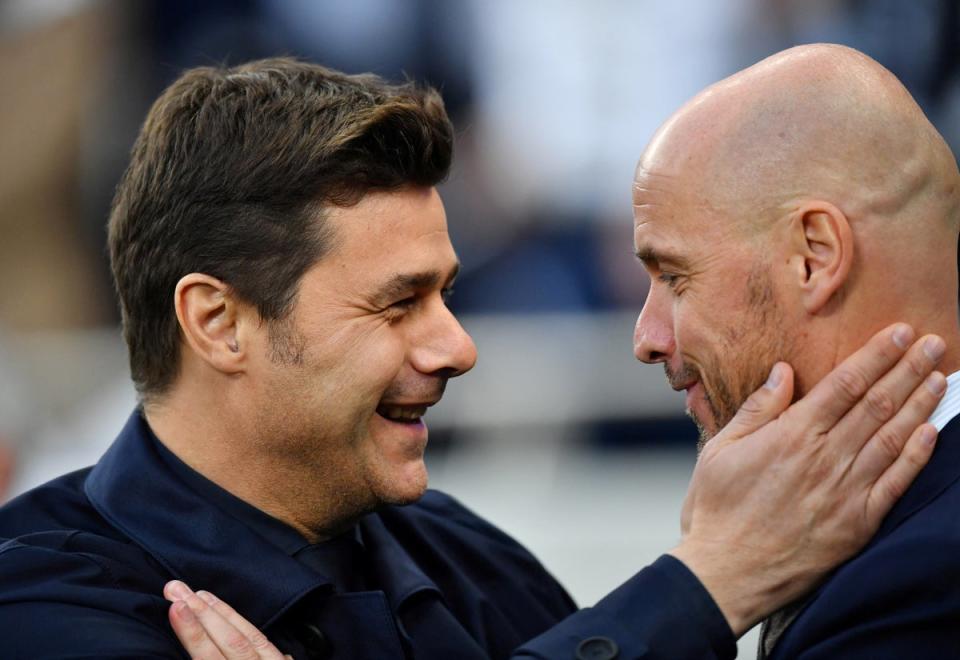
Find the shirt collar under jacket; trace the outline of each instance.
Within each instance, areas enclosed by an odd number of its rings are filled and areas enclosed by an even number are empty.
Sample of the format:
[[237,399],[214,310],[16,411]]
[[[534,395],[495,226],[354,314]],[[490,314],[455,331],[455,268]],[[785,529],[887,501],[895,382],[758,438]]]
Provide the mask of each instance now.
[[960,413],[960,371],[957,371],[947,376],[947,388],[945,393],[938,405],[930,417],[928,421],[936,427],[938,431],[942,431],[945,426],[949,422]]
[[[265,628],[307,594],[319,589],[333,590],[333,581],[290,556],[307,542],[294,530],[250,506],[192,470],[156,440],[138,408],[130,417],[116,441],[92,470],[85,484],[85,492],[98,513],[136,542],[172,574],[196,589],[207,589],[243,611],[255,626]],[[440,592],[435,583],[428,578],[384,528],[378,517],[373,513],[357,523],[364,544],[376,569],[378,584],[394,607],[410,596],[426,589]]]
[[900,500],[896,503],[882,523],[871,545],[888,534],[913,514],[922,508],[960,478],[960,372],[955,372],[947,377],[948,386],[943,398],[928,421],[936,426],[940,432],[934,452],[929,461]]

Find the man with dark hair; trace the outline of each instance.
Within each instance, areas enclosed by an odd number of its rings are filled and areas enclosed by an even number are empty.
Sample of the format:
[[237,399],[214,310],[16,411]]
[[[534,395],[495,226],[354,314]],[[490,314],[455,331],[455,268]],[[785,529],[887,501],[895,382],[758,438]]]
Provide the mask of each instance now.
[[[701,456],[684,510],[682,543],[590,609],[578,612],[564,590],[523,547],[446,495],[426,490],[424,412],[441,398],[446,382],[473,367],[475,346],[444,304],[458,267],[435,185],[447,174],[453,133],[437,93],[410,85],[391,86],[372,76],[347,76],[310,64],[275,58],[235,68],[190,70],[162,95],[149,114],[116,197],[110,220],[110,251],[134,378],[142,403],[98,465],[62,477],[20,496],[0,512],[0,626],[6,658],[182,658],[178,636],[196,657],[296,657],[389,658],[727,657],[735,652],[734,638],[759,619],[795,598],[864,544],[931,454],[936,434],[926,420],[943,391],[943,376],[933,370],[943,341],[932,335],[913,343],[913,329],[901,323],[886,328],[792,407],[793,371],[781,362]],[[231,611],[208,593],[213,590],[237,607]],[[764,468],[777,478],[756,479]]]

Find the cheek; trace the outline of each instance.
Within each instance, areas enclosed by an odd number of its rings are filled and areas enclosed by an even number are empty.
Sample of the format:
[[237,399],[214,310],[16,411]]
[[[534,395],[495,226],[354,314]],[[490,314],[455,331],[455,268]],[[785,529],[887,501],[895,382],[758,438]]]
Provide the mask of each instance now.
[[340,326],[336,332],[314,331],[303,337],[305,348],[303,365],[289,368],[291,377],[298,377],[305,381],[302,388],[310,392],[309,396],[317,403],[352,400],[378,400],[382,391],[396,378],[402,367],[405,353],[402,337],[388,324],[372,319],[361,319]]
[[701,354],[711,346],[710,333],[711,328],[708,323],[703,319],[694,306],[684,304],[684,301],[678,301],[675,306],[673,318],[674,324],[673,328],[675,340],[678,352],[682,355],[686,354],[696,356]]
[[395,338],[391,338],[390,341],[382,341],[371,347],[369,352],[365,358],[366,370],[378,389],[384,389],[391,383],[397,380],[400,376],[406,363],[406,357],[405,344]]
[[675,305],[674,314],[674,330],[678,351],[693,356],[712,356],[723,355],[728,351],[736,348],[739,334],[738,322],[748,324],[752,322],[749,318],[730,310],[719,295],[705,302],[690,295],[690,299],[679,299]]
[[402,336],[397,328],[378,318],[370,318],[354,321],[332,333],[317,334],[313,339],[314,344],[329,362],[346,367],[375,364],[382,361],[390,361],[403,353],[403,343]]
[[406,345],[403,335],[397,327],[382,323],[355,337],[348,344],[339,346],[333,358],[346,373],[347,378],[356,382],[361,390],[381,390],[397,378],[402,369],[406,359]]

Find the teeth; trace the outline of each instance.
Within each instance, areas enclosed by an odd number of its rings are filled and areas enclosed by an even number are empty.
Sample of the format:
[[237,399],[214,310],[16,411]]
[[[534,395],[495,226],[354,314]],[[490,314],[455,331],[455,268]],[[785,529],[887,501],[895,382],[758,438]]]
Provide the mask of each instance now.
[[378,408],[378,413],[387,418],[395,420],[415,421],[424,415],[426,411],[426,406],[415,407],[397,406],[384,405]]

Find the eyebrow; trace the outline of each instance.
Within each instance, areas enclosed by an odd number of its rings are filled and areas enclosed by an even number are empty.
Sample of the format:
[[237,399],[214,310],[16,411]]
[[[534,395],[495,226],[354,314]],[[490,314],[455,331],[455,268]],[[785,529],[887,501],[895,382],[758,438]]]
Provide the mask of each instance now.
[[[375,292],[373,299],[377,304],[384,305],[413,291],[432,288],[436,287],[443,279],[443,273],[437,269],[412,273],[399,273],[394,275],[388,280]],[[453,267],[448,274],[444,283],[445,288],[449,286],[457,276],[460,270],[460,265],[458,261]]]
[[651,264],[660,265],[665,263],[682,267],[686,267],[688,263],[686,259],[676,254],[660,251],[650,247],[647,246],[636,249],[635,256],[642,262],[647,265]]

